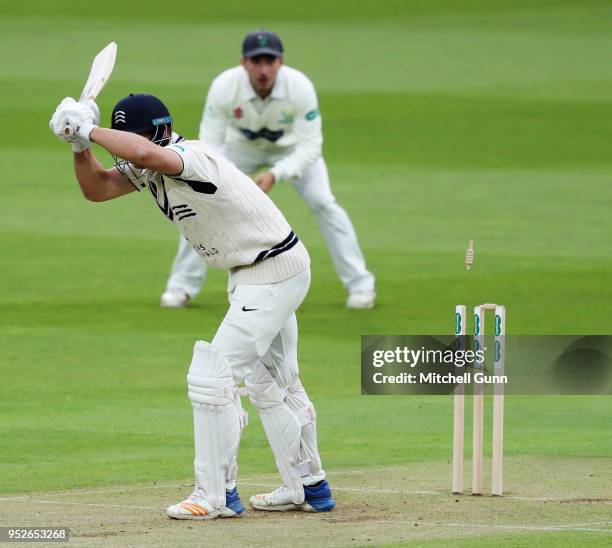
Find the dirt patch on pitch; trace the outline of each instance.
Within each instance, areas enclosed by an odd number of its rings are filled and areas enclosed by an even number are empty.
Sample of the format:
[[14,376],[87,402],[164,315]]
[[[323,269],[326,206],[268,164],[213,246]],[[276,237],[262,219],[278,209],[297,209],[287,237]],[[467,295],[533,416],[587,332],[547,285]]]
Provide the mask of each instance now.
[[[0,521],[3,525],[62,526],[71,528],[71,544],[83,546],[268,546],[359,546],[436,539],[440,540],[487,535],[502,531],[518,535],[537,532],[559,534],[563,531],[601,533],[603,538],[612,533],[611,474],[610,459],[562,459],[542,458],[508,458],[506,462],[507,497],[489,497],[453,496],[448,493],[449,473],[447,464],[416,463],[401,467],[330,472],[329,477],[337,502],[337,510],[324,514],[255,512],[249,508],[241,518],[197,522],[169,520],[165,515],[165,507],[182,499],[192,489],[189,482],[143,485],[0,498]],[[268,475],[243,479],[238,485],[244,503],[252,494],[276,487],[276,477]]]

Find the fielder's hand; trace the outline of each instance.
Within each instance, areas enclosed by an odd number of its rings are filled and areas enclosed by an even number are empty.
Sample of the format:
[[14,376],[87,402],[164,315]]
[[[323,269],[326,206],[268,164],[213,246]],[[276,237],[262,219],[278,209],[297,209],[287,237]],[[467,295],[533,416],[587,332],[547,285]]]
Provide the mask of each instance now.
[[99,122],[99,110],[95,102],[89,101],[81,103],[67,96],[57,107],[50,121],[49,125],[52,131],[61,139],[70,142],[75,152],[82,152],[91,146],[91,142],[88,137],[91,131]]
[[269,171],[256,176],[254,180],[258,187],[265,192],[268,193],[271,188],[275,182],[275,175]]

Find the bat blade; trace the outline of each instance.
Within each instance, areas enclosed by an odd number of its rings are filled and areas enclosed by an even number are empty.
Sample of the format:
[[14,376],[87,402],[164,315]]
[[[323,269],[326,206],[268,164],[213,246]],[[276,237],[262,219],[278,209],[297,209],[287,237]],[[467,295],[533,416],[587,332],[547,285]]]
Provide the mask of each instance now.
[[84,87],[79,100],[82,101],[91,99],[95,100],[106,84],[112,73],[115,63],[117,48],[116,42],[111,42],[102,50],[95,57],[87,80]]
[[[115,64],[117,49],[117,43],[111,42],[102,50],[96,55],[93,61],[88,78],[78,101],[94,100],[97,98],[111,76]],[[78,129],[67,125],[64,130],[64,134],[68,137],[72,136]]]

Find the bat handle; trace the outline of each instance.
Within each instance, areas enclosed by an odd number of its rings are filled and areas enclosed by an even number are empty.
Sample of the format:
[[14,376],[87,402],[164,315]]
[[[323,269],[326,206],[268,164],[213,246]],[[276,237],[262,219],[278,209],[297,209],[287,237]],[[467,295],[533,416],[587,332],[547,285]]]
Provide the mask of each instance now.
[[69,125],[67,125],[64,129],[64,131],[63,132],[65,137],[72,137],[75,133],[75,132],[79,130],[79,127],[75,128]]

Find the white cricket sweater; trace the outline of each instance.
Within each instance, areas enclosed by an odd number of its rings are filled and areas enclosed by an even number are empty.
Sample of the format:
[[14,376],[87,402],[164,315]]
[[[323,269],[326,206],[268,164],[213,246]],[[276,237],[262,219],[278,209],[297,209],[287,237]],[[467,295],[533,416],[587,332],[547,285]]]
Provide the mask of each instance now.
[[163,214],[175,224],[209,266],[230,270],[228,292],[238,284],[262,284],[280,282],[308,269],[310,265],[309,255],[276,205],[251,179],[201,141],[182,141],[168,145],[168,149],[176,152],[183,160],[183,170],[179,175],[171,176],[144,169],[135,185],[148,188]]

